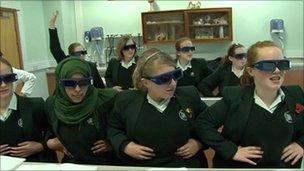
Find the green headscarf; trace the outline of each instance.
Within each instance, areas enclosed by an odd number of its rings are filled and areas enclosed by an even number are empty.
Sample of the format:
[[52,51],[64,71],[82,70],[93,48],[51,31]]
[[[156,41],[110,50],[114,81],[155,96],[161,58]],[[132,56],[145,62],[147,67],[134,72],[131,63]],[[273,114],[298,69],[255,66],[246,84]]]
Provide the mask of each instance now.
[[99,106],[106,102],[110,100],[116,95],[116,91],[106,90],[100,90],[96,89],[93,85],[89,86],[85,96],[83,100],[79,103],[74,103],[67,95],[63,86],[59,85],[59,79],[67,79],[72,77],[73,75],[78,73],[83,75],[85,77],[91,77],[91,71],[90,66],[87,62],[82,59],[78,57],[68,57],[62,61],[57,65],[55,73],[56,75],[56,87],[54,97],[54,107],[55,113],[58,119],[65,123],[70,124],[77,124],[86,119],[91,115],[95,126],[99,131],[100,125],[100,115],[97,110]]

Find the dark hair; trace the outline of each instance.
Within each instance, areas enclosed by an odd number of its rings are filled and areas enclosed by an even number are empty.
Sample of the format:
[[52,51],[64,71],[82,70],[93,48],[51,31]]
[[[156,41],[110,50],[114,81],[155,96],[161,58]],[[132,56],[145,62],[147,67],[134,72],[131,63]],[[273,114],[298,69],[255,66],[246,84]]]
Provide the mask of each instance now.
[[[118,55],[118,59],[120,60],[124,60],[124,56],[122,52],[125,45],[126,45],[127,41],[131,39],[136,46],[136,43],[134,39],[133,39],[131,35],[124,35],[119,39],[116,49],[116,54]],[[136,53],[136,48],[135,50],[134,57]]]
[[75,43],[70,44],[68,48],[68,52],[70,56],[71,55],[75,52],[76,47],[80,47],[79,46],[83,47],[83,45],[77,42],[73,42]]
[[273,47],[277,48],[281,50],[280,46],[279,46],[272,41],[265,40],[267,41],[259,41],[252,45],[250,47],[247,52],[247,62],[245,66],[245,69],[243,75],[241,79],[241,85],[253,85],[254,83],[254,79],[250,75],[248,72],[248,67],[252,67],[253,64],[257,62],[259,55],[259,50],[263,48],[269,47]]
[[226,55],[222,58],[221,63],[224,64],[229,64],[233,63],[229,60],[229,57],[233,57],[235,54],[235,50],[238,48],[244,48],[244,47],[243,45],[238,43],[235,43],[233,44],[229,47]]
[[141,79],[145,77],[150,77],[156,67],[156,66],[165,65],[171,66],[175,68],[176,66],[175,62],[171,56],[155,48],[153,48],[148,50],[147,50],[144,52],[142,54],[139,58],[135,70],[133,74],[133,84],[135,88],[144,91],[146,91],[146,87],[142,84]]
[[192,40],[188,37],[183,37],[179,39],[178,39],[175,44],[176,54],[176,58],[180,57],[178,55],[178,51],[180,51],[181,45],[181,44],[186,41],[190,41]]

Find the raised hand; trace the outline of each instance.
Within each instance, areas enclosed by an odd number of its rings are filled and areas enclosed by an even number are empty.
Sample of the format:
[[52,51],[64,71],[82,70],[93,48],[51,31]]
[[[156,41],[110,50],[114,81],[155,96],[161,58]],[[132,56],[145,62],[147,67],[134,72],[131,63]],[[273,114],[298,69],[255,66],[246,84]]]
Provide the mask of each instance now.
[[54,13],[53,11],[53,14],[51,18],[50,19],[49,24],[49,28],[54,29],[55,29],[56,25],[56,21],[59,14],[59,12],[57,9]]
[[302,147],[298,144],[294,142],[292,143],[286,147],[284,149],[282,153],[281,160],[284,160],[284,162],[288,162],[292,160],[292,163],[290,164],[294,165],[302,156],[303,158],[304,152],[304,151]]
[[193,156],[201,149],[202,145],[200,142],[194,139],[189,139],[187,143],[181,147],[177,149],[178,150],[174,153],[178,156],[180,156],[184,158],[185,159],[191,158]]
[[133,142],[129,142],[131,143],[128,143],[124,150],[124,153],[138,160],[144,160],[153,159],[151,158],[155,156],[155,154],[153,153],[153,149],[152,149],[148,147],[137,144]]
[[252,146],[243,147],[239,146],[237,151],[233,158],[233,160],[237,161],[244,162],[248,163],[252,165],[256,165],[256,163],[250,159],[253,159],[262,158],[263,150],[262,152],[260,147]]

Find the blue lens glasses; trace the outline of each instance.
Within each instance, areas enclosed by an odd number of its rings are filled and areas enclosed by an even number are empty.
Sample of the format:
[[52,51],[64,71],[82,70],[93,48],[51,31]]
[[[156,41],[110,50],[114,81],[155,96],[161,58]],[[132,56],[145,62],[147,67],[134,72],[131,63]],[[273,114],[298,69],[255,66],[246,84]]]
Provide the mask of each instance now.
[[291,69],[291,64],[289,60],[285,60],[286,59],[282,60],[266,60],[260,61],[254,64],[253,63],[253,68],[254,67],[262,71],[266,71],[271,72],[275,71],[276,67],[277,68],[282,71]]
[[146,78],[152,81],[156,84],[158,85],[162,85],[168,83],[169,83],[173,80],[177,80],[181,78],[182,78],[183,74],[182,70],[181,69],[177,69],[166,73],[164,73],[160,75],[152,77],[150,77]]
[[191,50],[191,52],[195,51],[195,46],[186,46],[181,48],[180,47],[179,51],[184,52],[190,52]]
[[245,59],[247,58],[247,53],[241,53],[239,54],[235,54],[233,57],[238,60]]
[[87,54],[87,51],[85,50],[81,51],[77,51],[70,54],[73,56],[82,56]]
[[93,85],[93,81],[92,77],[87,77],[89,78],[75,79],[61,79],[60,78],[59,83],[61,86],[74,88],[78,85],[79,87],[83,87],[91,85]]
[[135,44],[131,44],[133,45],[125,45],[123,48],[123,50],[129,50],[129,49],[133,50],[137,48]]
[[0,85],[3,81],[6,85],[8,83],[12,83],[16,81],[17,81],[17,74],[13,73],[10,74],[0,75]]

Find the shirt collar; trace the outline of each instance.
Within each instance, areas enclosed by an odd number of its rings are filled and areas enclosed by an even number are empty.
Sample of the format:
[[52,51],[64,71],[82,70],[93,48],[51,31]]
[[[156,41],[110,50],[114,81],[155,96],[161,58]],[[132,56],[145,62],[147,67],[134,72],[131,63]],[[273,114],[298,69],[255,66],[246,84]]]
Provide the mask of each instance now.
[[158,111],[162,113],[167,107],[170,101],[170,99],[162,100],[164,101],[158,102],[154,101],[147,93],[147,99],[149,104],[153,105]]
[[136,64],[135,58],[133,57],[130,62],[126,64],[122,59],[120,62],[122,66],[123,67],[127,69],[133,65],[134,64]]
[[273,103],[268,107],[258,95],[257,94],[255,89],[254,94],[255,103],[258,105],[271,113],[275,112],[274,111],[277,107],[280,102],[284,100],[285,96],[285,93],[281,90],[283,89],[279,89],[278,95],[277,96]]
[[10,102],[10,103],[8,107],[3,114],[0,115],[0,120],[5,121],[10,115],[13,110],[17,110],[17,98],[15,94],[13,94],[11,99]]
[[182,69],[182,71],[184,71],[188,69],[188,68],[192,68],[191,62],[190,61],[184,66],[183,67],[178,59],[177,62],[177,67]]
[[239,70],[235,69],[232,65],[231,67],[231,71],[239,78],[243,75],[244,69],[244,68],[241,70]]

